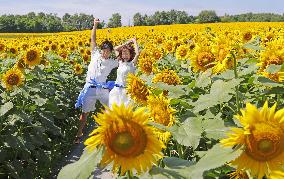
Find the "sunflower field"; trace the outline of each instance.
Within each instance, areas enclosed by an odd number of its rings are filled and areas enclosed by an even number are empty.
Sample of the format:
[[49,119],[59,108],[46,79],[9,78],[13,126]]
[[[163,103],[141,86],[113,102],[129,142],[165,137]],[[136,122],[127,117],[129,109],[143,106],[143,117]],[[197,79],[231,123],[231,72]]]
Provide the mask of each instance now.
[[[118,45],[135,36],[141,49],[136,73],[128,75],[127,84],[127,92],[136,103],[132,106],[114,106],[98,112],[92,117],[98,125],[84,143],[86,147],[82,156],[77,162],[66,166],[58,173],[58,178],[90,178],[95,168],[106,168],[112,171],[116,178],[190,178],[194,179],[203,178],[266,178],[275,179],[284,178],[284,23],[224,23],[220,24],[202,24],[126,27],[97,30],[97,44],[107,39]],[[75,101],[84,84],[87,67],[90,60],[90,31],[88,31],[41,34],[0,34],[0,73],[1,77],[0,136],[0,178],[49,178],[60,160],[67,154],[78,127],[80,111],[74,108]],[[109,77],[115,80],[115,70]]]

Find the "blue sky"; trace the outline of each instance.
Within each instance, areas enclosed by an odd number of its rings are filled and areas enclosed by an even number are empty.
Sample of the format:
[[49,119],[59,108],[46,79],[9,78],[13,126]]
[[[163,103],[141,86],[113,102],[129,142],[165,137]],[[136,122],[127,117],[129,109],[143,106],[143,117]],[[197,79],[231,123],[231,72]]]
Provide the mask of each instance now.
[[56,13],[60,16],[67,12],[71,14],[80,13],[92,14],[96,17],[100,17],[100,19],[107,20],[112,14],[117,12],[121,14],[123,24],[126,25],[131,21],[134,13],[139,12],[143,14],[152,14],[158,10],[171,10],[169,9],[183,10],[192,15],[197,15],[202,10],[208,9],[216,11],[218,15],[224,15],[225,13],[232,14],[236,14],[250,12],[270,12],[282,14],[284,13],[284,0],[142,0],[77,0],[0,0],[1,7],[0,8],[0,14],[25,14],[29,11],[51,13]]

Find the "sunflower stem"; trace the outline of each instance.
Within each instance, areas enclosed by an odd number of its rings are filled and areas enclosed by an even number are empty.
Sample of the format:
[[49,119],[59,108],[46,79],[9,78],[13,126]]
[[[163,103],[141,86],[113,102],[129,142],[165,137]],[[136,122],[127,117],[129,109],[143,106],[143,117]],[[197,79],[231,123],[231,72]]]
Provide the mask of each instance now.
[[130,170],[128,170],[127,173],[127,177],[128,179],[132,179],[132,176]]
[[182,146],[178,143],[177,142],[177,146],[179,157],[180,158],[182,158],[183,157]]
[[[240,113],[240,106],[239,91],[239,87],[238,85],[235,87],[236,91],[236,98],[237,108],[237,112]],[[236,57],[234,53],[232,53],[234,64],[234,69],[235,79],[238,79],[237,66],[237,62]]]

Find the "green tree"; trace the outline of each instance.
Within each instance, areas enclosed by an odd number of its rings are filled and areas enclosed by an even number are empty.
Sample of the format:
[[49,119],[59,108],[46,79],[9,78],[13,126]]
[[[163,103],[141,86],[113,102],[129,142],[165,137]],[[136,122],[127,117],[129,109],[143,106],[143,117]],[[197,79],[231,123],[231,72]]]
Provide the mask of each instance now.
[[198,16],[199,22],[202,23],[207,23],[220,22],[220,18],[217,15],[215,11],[211,10],[203,10],[205,11],[201,11]]
[[147,25],[145,23],[145,19],[143,17],[140,13],[135,13],[137,14],[134,14],[133,18],[133,22],[134,26],[138,26]]
[[120,26],[122,26],[121,19],[121,15],[118,13],[112,14],[112,17],[110,18],[107,26],[110,28],[122,27]]

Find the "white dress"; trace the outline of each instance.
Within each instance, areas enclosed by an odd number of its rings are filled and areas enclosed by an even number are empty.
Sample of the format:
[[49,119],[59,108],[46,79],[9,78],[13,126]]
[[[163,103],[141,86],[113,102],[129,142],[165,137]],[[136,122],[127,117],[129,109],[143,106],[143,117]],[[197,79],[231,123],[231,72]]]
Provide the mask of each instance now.
[[[119,106],[124,103],[125,106],[127,106],[133,102],[129,96],[126,92],[127,92],[126,88],[122,87],[115,87],[110,91],[109,96],[109,107],[112,108],[112,105],[115,103]],[[129,73],[135,73],[136,68],[133,62],[132,61],[128,62],[119,61],[119,65],[117,71],[117,78],[115,82],[117,84],[121,85],[126,86],[126,79]]]

